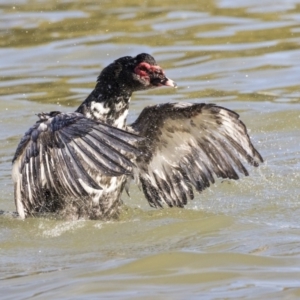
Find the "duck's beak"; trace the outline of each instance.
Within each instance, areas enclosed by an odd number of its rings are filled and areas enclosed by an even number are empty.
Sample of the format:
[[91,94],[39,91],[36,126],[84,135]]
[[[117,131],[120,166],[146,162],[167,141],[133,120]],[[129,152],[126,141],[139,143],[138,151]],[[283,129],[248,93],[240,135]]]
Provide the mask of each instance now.
[[177,84],[172,80],[166,77],[160,82],[161,87],[162,86],[168,86],[172,87],[177,88]]
[[162,70],[159,74],[158,72],[150,74],[150,82],[152,85],[157,87],[162,86],[167,86],[177,88],[177,84],[172,80],[168,78],[164,75],[164,74]]
[[149,74],[150,82],[152,85],[157,87],[160,86],[168,86],[172,87],[177,88],[177,84],[172,80],[166,77],[164,72],[162,68],[159,66],[150,66],[149,70],[151,71],[147,74]]

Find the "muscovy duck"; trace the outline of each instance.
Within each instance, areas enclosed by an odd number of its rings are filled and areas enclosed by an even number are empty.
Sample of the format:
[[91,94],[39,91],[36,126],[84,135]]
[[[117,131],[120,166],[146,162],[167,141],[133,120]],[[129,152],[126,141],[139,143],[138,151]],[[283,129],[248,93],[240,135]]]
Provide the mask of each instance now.
[[215,182],[215,177],[235,179],[239,179],[238,173],[248,176],[248,172],[243,163],[247,162],[255,167],[264,161],[251,142],[245,125],[234,111],[213,104],[197,103],[167,103],[146,107],[134,123],[127,126],[126,121],[131,96],[133,92],[163,86],[177,87],[175,83],[167,77],[151,55],[143,53],[133,57],[127,56],[118,59],[103,69],[98,78],[96,87],[74,113],[53,112],[49,114],[43,113],[39,115],[40,120],[27,132],[20,142],[13,160],[13,177],[15,189],[15,201],[18,213],[22,218],[42,212],[60,212],[66,209],[74,218],[83,217],[93,219],[104,219],[117,216],[122,202],[121,195],[125,187],[126,181],[134,177],[142,188],[150,206],[160,208],[165,206],[174,207],[184,207],[188,200],[194,198],[194,189],[201,192]]

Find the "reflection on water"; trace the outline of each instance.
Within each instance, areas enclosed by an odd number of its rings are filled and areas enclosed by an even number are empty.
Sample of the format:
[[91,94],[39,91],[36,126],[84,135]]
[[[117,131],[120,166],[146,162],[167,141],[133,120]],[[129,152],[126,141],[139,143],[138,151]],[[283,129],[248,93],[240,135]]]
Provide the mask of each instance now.
[[72,111],[89,93],[101,68],[120,56],[149,52],[179,85],[178,90],[165,89],[136,93],[132,102],[129,120],[134,120],[143,106],[172,101],[212,102],[238,111],[249,128],[255,144],[266,160],[264,165],[239,182],[226,181],[218,183],[191,202],[186,210],[172,209],[158,211],[150,209],[141,192],[135,187],[131,187],[131,199],[124,195],[125,206],[119,222],[66,221],[43,218],[20,221],[7,214],[0,216],[1,294],[8,299],[27,298],[48,299],[105,297],[132,298],[202,298],[206,299],[242,297],[265,298],[299,298],[300,233],[299,220],[300,168],[299,153],[300,103],[299,99],[300,65],[300,0],[231,1],[187,1],[178,5],[171,1],[103,1],[99,4],[94,1],[14,1],[2,0],[0,4],[0,108],[1,112],[0,151],[0,210],[14,211],[13,190],[10,176],[11,158],[21,135],[36,119],[35,113],[55,110]]

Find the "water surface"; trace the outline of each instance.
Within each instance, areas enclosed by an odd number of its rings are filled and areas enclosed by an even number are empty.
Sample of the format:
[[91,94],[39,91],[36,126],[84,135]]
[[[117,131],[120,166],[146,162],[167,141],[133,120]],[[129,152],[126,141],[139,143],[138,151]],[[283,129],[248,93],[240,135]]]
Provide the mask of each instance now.
[[0,210],[14,212],[11,160],[20,137],[37,118],[35,114],[54,110],[73,111],[90,92],[101,69],[117,57],[145,52],[152,54],[170,77],[178,83],[178,90],[165,88],[134,94],[129,121],[133,121],[145,105],[174,101],[215,103],[237,111],[248,127],[254,143],[266,161],[260,168],[250,170],[251,176],[238,181],[220,181],[197,197],[185,210],[176,209],[154,210],[149,207],[142,193],[135,187],[131,186],[131,197],[124,196],[125,205],[119,221],[110,222],[90,221],[70,221],[40,218],[21,221],[6,213],[0,216],[0,290],[2,299],[97,299],[101,298],[142,299],[294,299],[300,298],[300,183],[300,103],[299,99],[300,65],[300,0],[188,1],[182,3],[171,1],[92,1],[15,1],[1,0],[0,5],[0,108],[1,112],[0,151]]

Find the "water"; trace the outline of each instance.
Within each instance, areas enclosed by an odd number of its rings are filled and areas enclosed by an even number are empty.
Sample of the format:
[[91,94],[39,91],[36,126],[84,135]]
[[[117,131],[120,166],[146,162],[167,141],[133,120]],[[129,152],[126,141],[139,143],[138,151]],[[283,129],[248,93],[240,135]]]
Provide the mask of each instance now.
[[103,1],[99,4],[94,1],[15,1],[1,0],[0,5],[0,108],[1,112],[0,151],[0,210],[14,211],[13,190],[10,174],[12,156],[21,135],[37,118],[35,114],[54,110],[73,111],[92,89],[100,69],[118,57],[146,52],[152,54],[166,71],[167,75],[178,83],[177,91],[165,88],[134,94],[129,120],[133,121],[145,105],[174,101],[206,102],[218,104],[237,111],[249,128],[254,143],[266,161],[259,169],[251,169],[251,176],[237,182],[221,181],[191,202],[185,210],[176,209],[154,210],[149,207],[140,191],[135,186],[131,186],[131,199],[124,195],[125,206],[119,221],[110,222],[88,221],[68,221],[43,218],[20,221],[7,214],[0,215],[0,290],[2,299],[97,299],[102,298],[141,299],[298,299],[300,295],[300,227],[299,223],[300,203],[300,133],[300,103],[299,99],[300,65],[300,0],[188,1],[182,3],[171,1]]

